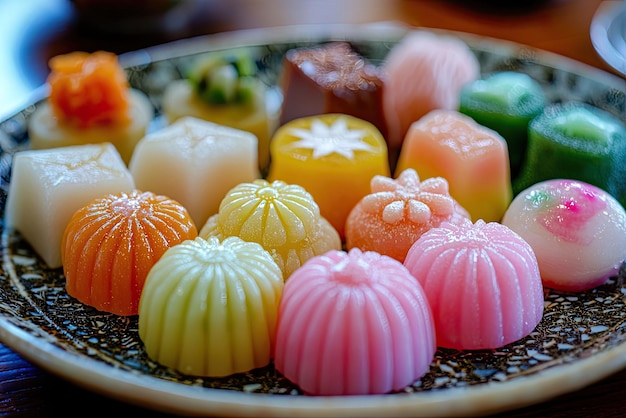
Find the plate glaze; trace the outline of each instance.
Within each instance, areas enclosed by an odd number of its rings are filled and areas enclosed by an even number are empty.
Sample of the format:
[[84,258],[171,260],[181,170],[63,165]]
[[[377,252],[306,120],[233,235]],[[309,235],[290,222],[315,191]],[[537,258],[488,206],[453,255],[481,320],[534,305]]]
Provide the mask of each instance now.
[[[523,339],[496,350],[474,351],[438,350],[427,375],[397,393],[385,395],[338,397],[306,396],[270,366],[225,378],[201,378],[186,376],[152,362],[146,355],[137,332],[137,317],[121,317],[96,311],[66,294],[62,269],[49,270],[18,233],[1,228],[2,262],[0,276],[0,340],[35,364],[83,386],[112,397],[161,411],[198,415],[231,416],[464,416],[494,413],[535,403],[584,387],[626,366],[626,267],[605,285],[583,293],[562,293],[546,290],[544,317],[533,333]],[[163,90],[171,80],[181,78],[187,68],[206,52],[228,48],[256,46],[259,50],[263,81],[274,87],[280,72],[282,56],[288,49],[333,40],[348,40],[363,54],[375,62],[382,62],[392,46],[410,29],[383,23],[366,25],[301,26],[243,31],[194,38],[123,55],[120,59],[127,69],[131,85],[147,93],[154,104],[157,116],[150,129],[161,127],[160,100]],[[550,102],[584,101],[624,118],[626,103],[626,81],[571,60],[516,44],[459,33],[436,31],[464,39],[479,58],[483,74],[505,70],[524,71],[540,82]],[[27,121],[46,91],[39,90],[30,106],[0,124],[0,209],[3,213],[10,176],[12,153],[28,147]],[[279,99],[278,90],[274,88],[272,98]]]

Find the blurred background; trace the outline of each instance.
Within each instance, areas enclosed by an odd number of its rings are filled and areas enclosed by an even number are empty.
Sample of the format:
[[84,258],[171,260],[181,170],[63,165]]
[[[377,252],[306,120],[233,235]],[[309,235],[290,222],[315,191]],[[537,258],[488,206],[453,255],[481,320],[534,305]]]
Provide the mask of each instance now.
[[32,90],[43,84],[48,73],[47,61],[52,56],[77,50],[92,51],[100,49],[121,53],[183,38],[231,30],[296,24],[351,23],[382,21],[395,21],[417,26],[451,29],[514,41],[561,54],[604,69],[609,69],[594,51],[589,38],[589,28],[592,17],[601,0],[523,0],[519,1],[481,0],[0,0],[0,120],[8,116],[28,102]]

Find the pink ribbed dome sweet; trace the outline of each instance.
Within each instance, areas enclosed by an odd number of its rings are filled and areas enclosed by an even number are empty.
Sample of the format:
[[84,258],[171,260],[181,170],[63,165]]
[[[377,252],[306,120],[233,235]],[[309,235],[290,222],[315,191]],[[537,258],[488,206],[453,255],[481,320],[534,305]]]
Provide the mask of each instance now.
[[299,269],[295,271],[286,283],[279,308],[275,356],[275,368],[309,395],[324,395],[381,394],[399,390],[419,379],[428,371],[436,349],[433,319],[429,305],[419,283],[400,262],[375,252],[363,252],[356,248],[346,252],[333,250],[323,255],[311,258]]
[[422,285],[431,306],[435,320],[438,346],[459,349],[491,349],[501,347],[529,335],[543,317],[543,290],[536,257],[530,245],[508,227],[495,222],[486,223],[479,219],[475,224],[470,221],[455,225],[446,223],[425,233],[414,243],[406,257],[404,264]]

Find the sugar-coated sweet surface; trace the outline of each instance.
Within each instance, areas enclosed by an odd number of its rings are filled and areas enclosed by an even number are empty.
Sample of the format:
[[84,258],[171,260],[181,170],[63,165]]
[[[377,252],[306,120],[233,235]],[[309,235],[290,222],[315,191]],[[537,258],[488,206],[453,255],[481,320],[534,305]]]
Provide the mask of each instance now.
[[116,149],[109,143],[103,143],[38,150],[29,150],[18,152],[14,157],[11,180],[5,215],[6,227],[19,231],[51,269],[62,266],[61,253],[61,245],[63,232],[73,213],[93,199],[107,193],[130,192],[135,188],[134,180]]
[[486,223],[481,220],[474,223],[468,220],[461,224],[447,224],[432,229],[420,237],[410,249],[404,264],[423,287],[432,309],[436,327],[437,345],[441,347],[468,350],[498,348],[529,335],[541,320],[544,306],[543,291],[537,260],[531,246],[508,227],[494,222]]
[[138,143],[129,166],[137,188],[148,190],[171,197],[184,205],[198,226],[203,225],[209,217],[217,213],[221,201],[230,189],[240,183],[252,181],[260,176],[257,164],[257,138],[248,132],[192,117],[184,117],[173,123],[146,136]]
[[334,249],[341,249],[341,241],[338,233],[327,220],[320,215],[319,208],[311,195],[300,185],[290,184],[277,180],[270,182],[261,178],[250,183],[241,183],[229,191],[221,202],[219,212],[210,218],[200,230],[200,236],[206,238],[213,236],[223,239],[229,236],[237,236],[247,241],[257,242],[270,252],[283,272],[285,280],[308,259]]
[[334,251],[312,258],[293,274],[285,286],[279,308],[275,357],[275,367],[286,377],[298,385],[305,393],[316,395],[382,394],[401,389],[426,374],[435,352],[435,338],[432,315],[421,286],[398,261],[374,252],[362,252],[357,248],[348,252]]
[[273,354],[278,306],[284,283],[281,271],[272,258],[259,244],[244,241],[237,237],[230,237],[221,241],[213,236],[207,240],[199,237],[194,240],[189,240],[169,249],[155,265],[148,276],[140,302],[138,332],[151,359],[188,375],[217,377],[245,372],[268,365]]
[[555,179],[538,183],[521,192],[513,201],[505,214],[502,222],[518,233],[532,246],[536,253],[544,286],[567,291],[581,291],[595,287],[607,281],[610,276],[616,274],[626,257],[626,213],[621,205],[608,193],[594,186],[584,182],[566,179]]
[[456,223],[469,218],[469,214],[449,194],[447,181],[439,177],[421,181],[415,170],[406,168],[396,179],[383,176],[375,176],[371,181],[370,193],[358,202],[350,213],[346,221],[346,247],[349,249],[357,247],[364,251],[376,251],[402,262],[411,246],[422,234],[444,222]]
[[76,211],[67,224],[62,238],[61,253],[67,293],[83,302],[99,310],[120,315],[137,315],[142,290],[149,271],[167,249],[183,241],[197,237],[197,229],[185,208],[179,203],[165,196],[134,190],[129,193],[118,193],[101,196]]
[[478,79],[480,72],[480,66],[476,57],[466,44],[458,38],[438,35],[427,31],[413,31],[392,48],[383,65],[385,73],[384,110],[388,125],[388,141],[390,148],[400,148],[411,124],[433,109],[458,109],[461,87],[467,83]]
[[369,192],[369,182],[374,175],[388,176],[390,172],[386,143],[378,129],[367,121],[344,114],[324,114],[295,119],[280,127],[272,138],[271,149],[272,162],[267,180],[281,180],[288,183],[301,185],[312,195],[320,210],[321,215],[328,220],[343,238],[346,219],[356,203]]
[[509,157],[506,142],[498,133],[477,123],[471,118],[455,110],[436,109],[430,112],[412,124],[405,138],[396,169],[396,175],[408,168],[415,168],[420,178],[441,177],[446,179],[449,185],[450,195],[458,201],[460,205],[468,211],[473,220],[500,221],[512,198]]

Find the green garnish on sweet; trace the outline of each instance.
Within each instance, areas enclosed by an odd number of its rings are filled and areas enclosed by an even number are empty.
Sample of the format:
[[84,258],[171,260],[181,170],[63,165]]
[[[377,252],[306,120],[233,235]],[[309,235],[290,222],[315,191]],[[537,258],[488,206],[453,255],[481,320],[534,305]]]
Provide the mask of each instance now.
[[256,92],[260,88],[260,81],[255,76],[257,69],[255,61],[248,51],[231,51],[228,55],[217,52],[209,56],[198,64],[188,75],[188,79],[196,92],[201,98],[210,104],[252,104]]

